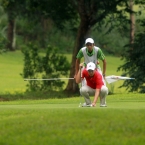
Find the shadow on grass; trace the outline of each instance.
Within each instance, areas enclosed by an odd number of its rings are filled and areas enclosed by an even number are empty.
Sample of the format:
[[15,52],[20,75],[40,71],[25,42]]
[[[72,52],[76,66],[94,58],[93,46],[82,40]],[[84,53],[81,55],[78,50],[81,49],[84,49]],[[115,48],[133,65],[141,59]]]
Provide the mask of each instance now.
[[4,94],[0,94],[0,101],[11,101],[16,100],[31,99],[36,99],[34,100],[40,99],[38,100],[42,99],[46,99],[59,98],[67,98],[76,97],[78,96],[79,98],[79,93],[74,94],[68,93],[70,92],[60,91],[35,91],[31,92],[26,92],[22,93],[20,92],[16,92],[12,94],[9,92],[8,92]]

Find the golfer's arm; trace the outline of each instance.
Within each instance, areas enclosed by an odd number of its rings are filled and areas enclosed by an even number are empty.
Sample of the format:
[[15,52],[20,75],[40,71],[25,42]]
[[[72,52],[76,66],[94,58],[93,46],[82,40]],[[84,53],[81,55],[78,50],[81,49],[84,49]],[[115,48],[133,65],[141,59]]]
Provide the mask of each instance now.
[[103,70],[102,74],[105,75],[106,73],[106,60],[104,58],[103,63]]
[[81,81],[81,73],[80,69],[79,69],[75,79],[76,81],[76,83],[80,83]]
[[76,59],[75,70],[75,74],[76,76],[79,70],[80,59]]
[[101,89],[96,89],[94,98],[93,103],[96,104],[99,96],[100,90]]

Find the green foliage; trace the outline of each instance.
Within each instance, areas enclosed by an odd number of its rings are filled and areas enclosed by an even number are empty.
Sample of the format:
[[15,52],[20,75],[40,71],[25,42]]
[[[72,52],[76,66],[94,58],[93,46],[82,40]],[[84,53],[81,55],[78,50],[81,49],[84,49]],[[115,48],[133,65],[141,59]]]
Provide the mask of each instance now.
[[8,16],[10,19],[14,19],[16,16],[20,15],[20,12],[22,12],[25,6],[24,5],[24,1],[22,0],[1,0],[1,2],[0,2],[5,11],[8,15]]
[[23,10],[22,12],[25,12],[25,14],[23,13],[22,14],[26,16],[26,17],[34,20],[38,20],[39,23],[40,19],[44,19],[43,18],[47,19],[49,18],[53,20],[55,25],[57,25],[58,28],[64,28],[64,25],[66,21],[73,21],[73,19],[76,19],[77,15],[76,11],[74,9],[70,3],[69,4],[69,0],[60,0],[62,1],[54,0],[27,0],[22,3],[24,3]]
[[[74,43],[74,37],[70,30],[69,29],[69,25],[68,23],[62,31],[55,27],[51,19],[44,19],[43,22],[44,20],[43,24],[39,21],[40,22],[34,21],[30,21],[29,19],[19,18],[16,22],[17,27],[16,31],[17,35],[16,36],[16,40],[17,48],[20,49],[23,47],[27,47],[26,46],[30,41],[35,45],[36,45],[41,48],[44,48],[48,46],[46,45],[56,46],[60,49],[58,51],[61,53],[71,53],[73,49]],[[43,26],[44,24],[45,26],[45,27]]]
[[[93,31],[92,30],[92,35],[95,41],[95,44],[102,49],[105,54],[109,54],[119,56],[121,55],[122,51],[124,51],[124,46],[129,40],[128,31],[126,31],[126,32],[127,33],[122,36],[121,33],[118,32],[118,28],[113,28],[112,32],[106,33],[108,30],[110,26],[106,26],[102,25],[100,28],[98,24],[97,23],[98,28]],[[123,32],[125,33],[125,31],[126,30],[122,30],[122,34]]]
[[5,51],[6,51],[5,43],[6,45],[7,41],[7,40],[5,32],[7,27],[6,26],[7,21],[6,18],[7,17],[1,5],[0,6],[0,53],[4,52]]
[[[57,54],[57,49],[50,46],[49,45],[46,49],[46,52],[44,56],[40,54],[39,55],[38,49],[37,47],[32,45],[33,44],[29,44],[28,49],[26,49],[23,51],[24,55],[24,67],[22,76],[25,78],[33,79],[40,78],[44,79],[55,78],[60,78],[63,74],[63,76],[67,75],[70,65],[69,65],[68,61],[65,56]],[[45,80],[39,81],[31,80],[27,86],[29,88],[27,89],[32,91],[41,90],[51,90],[55,89],[59,90],[63,88],[64,82],[60,80],[51,81]]]
[[[143,32],[136,35],[135,41],[133,45],[127,47],[130,47],[130,49],[129,51],[124,53],[122,58],[125,60],[125,63],[118,68],[118,70],[121,70],[122,68],[123,74],[123,75],[127,76],[128,75],[133,78],[135,78],[135,80],[133,81],[129,80],[125,81],[121,87],[128,87],[126,88],[130,90],[128,91],[139,91],[141,93],[145,93],[145,72],[144,74],[145,68],[145,36],[145,31],[143,31]],[[131,49],[132,48],[134,49]]]
[[7,41],[5,37],[2,35],[1,34],[0,32],[0,55],[1,53],[6,51],[5,45]]
[[143,0],[134,0],[134,3],[137,4],[144,5],[145,3],[145,1]]

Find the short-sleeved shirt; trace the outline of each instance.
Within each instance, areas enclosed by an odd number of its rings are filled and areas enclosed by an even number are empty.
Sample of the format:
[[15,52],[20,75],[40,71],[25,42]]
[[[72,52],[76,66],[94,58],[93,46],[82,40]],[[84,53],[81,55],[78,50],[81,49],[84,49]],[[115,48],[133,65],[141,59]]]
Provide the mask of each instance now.
[[82,78],[85,78],[88,86],[94,89],[102,89],[100,88],[104,85],[102,75],[96,70],[93,76],[91,78],[91,75],[90,77],[88,72],[85,68],[82,72]]
[[[97,54],[97,58],[101,60],[104,60],[105,58],[105,56],[100,48],[99,47]],[[80,49],[76,57],[76,58],[80,59],[84,56],[83,55],[82,49]],[[92,56],[94,53],[94,48],[93,51],[91,53],[89,52],[87,48],[86,47],[86,51],[88,56]]]

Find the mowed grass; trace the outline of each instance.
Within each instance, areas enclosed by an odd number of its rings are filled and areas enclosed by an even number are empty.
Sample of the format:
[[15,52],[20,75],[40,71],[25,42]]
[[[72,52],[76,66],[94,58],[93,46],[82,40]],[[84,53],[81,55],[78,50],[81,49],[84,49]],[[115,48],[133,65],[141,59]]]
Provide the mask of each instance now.
[[[39,100],[23,100],[7,102],[0,102],[0,144],[3,145],[89,145],[134,145],[138,144],[140,145],[144,145],[145,141],[144,135],[145,133],[145,116],[144,114],[145,110],[145,106],[144,95],[140,94],[135,94],[131,94],[109,95],[107,98],[108,107],[102,108],[99,107],[99,101],[96,107],[92,108],[87,108],[79,107],[80,98],[55,99]],[[80,101],[84,101],[82,97]]]
[[[103,108],[99,108],[99,101],[97,102],[97,106],[92,108],[85,108],[79,107],[80,102],[84,102],[84,99],[81,97],[75,97],[62,99],[24,100],[10,101],[0,102],[0,145],[89,145],[134,145],[138,144],[140,145],[144,145],[145,141],[144,135],[145,133],[145,117],[144,113],[145,111],[145,107],[144,94],[125,93],[123,89],[118,90],[117,86],[123,82],[119,81],[114,84],[114,95],[107,95],[107,107]],[[17,51],[13,53],[11,52],[0,55],[0,75],[1,79],[0,88],[0,92],[6,93],[6,91],[14,93],[18,91],[23,92],[27,88],[25,87],[26,83],[19,74],[22,72],[23,64],[23,57],[21,51]],[[106,56],[107,62],[107,75],[120,75],[121,73],[116,71],[117,67],[121,64],[120,58],[114,57]],[[67,55],[68,59],[71,59],[71,55]]]

